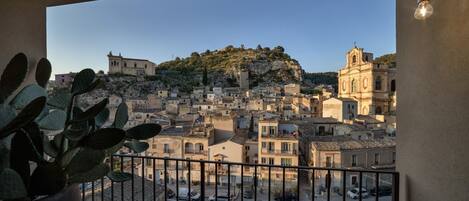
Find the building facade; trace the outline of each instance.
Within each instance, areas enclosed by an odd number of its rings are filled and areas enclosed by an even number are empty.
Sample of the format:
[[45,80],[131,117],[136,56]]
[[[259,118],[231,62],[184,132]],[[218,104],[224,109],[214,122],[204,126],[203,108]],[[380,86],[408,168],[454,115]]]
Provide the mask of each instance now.
[[109,65],[109,74],[121,74],[139,76],[150,76],[155,75],[156,72],[155,72],[157,65],[149,60],[143,59],[127,58],[123,57],[119,54],[118,56],[114,55],[113,55],[111,51],[108,55]]
[[338,77],[339,77],[338,96],[344,98],[352,98],[358,101],[358,113],[364,115],[384,114],[393,112],[395,103],[393,103],[396,90],[396,68],[391,65],[376,63],[373,60],[373,54],[371,53],[364,52],[362,48],[355,47],[348,52],[346,56],[346,66],[339,70]]

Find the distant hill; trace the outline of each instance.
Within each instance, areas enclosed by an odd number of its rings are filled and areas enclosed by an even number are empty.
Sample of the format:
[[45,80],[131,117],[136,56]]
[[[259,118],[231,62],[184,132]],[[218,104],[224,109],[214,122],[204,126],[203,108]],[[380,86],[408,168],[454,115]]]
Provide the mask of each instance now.
[[374,60],[375,63],[378,63],[390,65],[392,67],[396,67],[396,54],[394,53],[390,54],[386,54],[376,58]]
[[272,48],[259,46],[256,48],[235,47],[230,45],[222,49],[212,51],[208,50],[202,53],[194,52],[189,56],[184,58],[177,57],[173,60],[160,63],[158,66],[158,71],[168,74],[173,74],[178,71],[181,74],[199,74],[192,77],[198,79],[202,83],[203,71],[207,70],[209,84],[224,85],[236,85],[238,72],[243,71],[248,71],[251,79],[251,85],[261,85],[268,84],[272,82],[281,83],[301,83],[303,71],[297,60],[291,58],[285,51],[283,47],[279,46]]

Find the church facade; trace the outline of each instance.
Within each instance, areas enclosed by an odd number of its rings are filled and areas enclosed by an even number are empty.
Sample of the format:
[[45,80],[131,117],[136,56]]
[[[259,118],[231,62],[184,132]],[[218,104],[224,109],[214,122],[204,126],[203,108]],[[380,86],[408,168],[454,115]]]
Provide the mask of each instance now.
[[111,51],[108,55],[109,65],[109,74],[119,74],[139,76],[150,76],[155,75],[156,66],[158,66],[156,64],[148,60],[144,59],[127,58],[123,57],[119,54],[120,55],[113,55]]
[[338,73],[338,94],[339,98],[350,98],[355,99],[358,103],[358,113],[362,115],[370,115],[393,114],[396,108],[396,66],[374,62],[373,53],[364,52],[363,48],[354,47],[346,55],[346,64]]

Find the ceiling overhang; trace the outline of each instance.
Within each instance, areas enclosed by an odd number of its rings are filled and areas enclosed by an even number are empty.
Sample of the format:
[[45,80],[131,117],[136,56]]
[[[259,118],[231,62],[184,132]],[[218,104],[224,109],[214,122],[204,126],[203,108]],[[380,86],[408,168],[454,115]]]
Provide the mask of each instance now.
[[87,2],[92,1],[96,1],[94,0],[44,0],[48,3],[47,4],[48,7],[59,6],[71,4]]

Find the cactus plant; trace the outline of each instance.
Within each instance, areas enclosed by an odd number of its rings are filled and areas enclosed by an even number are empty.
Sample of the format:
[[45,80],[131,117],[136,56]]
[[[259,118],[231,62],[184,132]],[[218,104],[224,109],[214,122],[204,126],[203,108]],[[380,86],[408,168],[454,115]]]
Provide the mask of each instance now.
[[[126,130],[122,129],[128,120],[127,107],[124,102],[118,106],[114,122],[107,128],[103,127],[109,118],[108,99],[104,99],[95,105],[85,109],[78,106],[76,102],[80,95],[91,91],[99,87],[102,83],[91,69],[85,69],[76,74],[70,90],[60,92],[48,97],[45,89],[51,73],[51,63],[46,59],[41,59],[37,64],[35,77],[37,84],[30,84],[19,90],[27,74],[28,61],[25,54],[19,53],[7,65],[0,79],[0,182],[0,200],[21,199],[28,199],[33,200],[40,196],[50,196],[55,194],[75,183],[90,182],[105,176],[116,182],[122,182],[131,178],[128,173],[111,170],[105,159],[124,146],[138,153],[145,151],[148,147],[148,143],[141,141],[156,136],[162,128],[157,124],[143,124]],[[31,162],[37,163],[32,170]],[[15,90],[20,92],[13,96]]]

